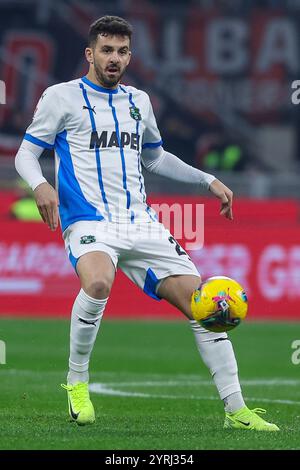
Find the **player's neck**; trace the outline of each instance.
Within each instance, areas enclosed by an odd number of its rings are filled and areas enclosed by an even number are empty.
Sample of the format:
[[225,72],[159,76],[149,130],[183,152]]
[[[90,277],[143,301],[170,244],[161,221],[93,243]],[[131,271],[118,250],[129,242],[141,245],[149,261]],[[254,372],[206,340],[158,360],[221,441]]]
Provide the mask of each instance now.
[[105,86],[102,82],[99,81],[94,73],[90,70],[89,71],[86,75],[86,78],[90,81],[96,85],[101,86],[99,87],[105,88],[109,90],[114,90],[118,88],[119,82],[115,85],[110,87]]

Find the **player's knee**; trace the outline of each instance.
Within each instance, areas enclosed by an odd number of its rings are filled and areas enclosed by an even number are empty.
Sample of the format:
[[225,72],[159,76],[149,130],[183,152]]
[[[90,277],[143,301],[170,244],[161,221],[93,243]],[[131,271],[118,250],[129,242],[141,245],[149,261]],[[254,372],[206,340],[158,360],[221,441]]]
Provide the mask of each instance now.
[[100,278],[102,279],[90,279],[84,287],[85,292],[90,296],[93,298],[98,299],[106,298],[109,296],[112,284],[112,283],[109,279],[105,278]]
[[200,276],[198,277],[193,277],[190,283],[190,288],[188,292],[189,299],[191,302],[191,298],[194,292],[199,289],[199,285],[200,286],[202,281]]
[[192,297],[194,293],[199,287],[201,283],[201,279],[200,277],[197,279],[193,279],[189,288],[186,293],[186,298],[184,303],[185,307],[185,315],[191,320],[195,319],[194,318],[192,312]]
[[193,320],[191,305],[192,296],[195,290],[198,289],[201,282],[200,276],[181,275],[179,276],[171,276],[165,279],[161,285],[158,292],[160,297],[164,298],[179,309],[188,319]]

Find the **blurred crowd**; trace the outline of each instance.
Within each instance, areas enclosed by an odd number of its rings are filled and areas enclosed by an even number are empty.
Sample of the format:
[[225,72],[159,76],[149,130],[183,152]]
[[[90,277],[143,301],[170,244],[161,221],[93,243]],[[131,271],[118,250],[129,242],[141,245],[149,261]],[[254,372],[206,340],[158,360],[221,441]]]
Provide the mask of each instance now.
[[[300,0],[171,0],[141,0],[138,4],[130,0],[91,1],[85,2],[66,0],[59,1],[27,2],[13,1],[0,3],[0,78],[6,82],[8,92],[7,103],[0,108],[0,158],[13,155],[32,116],[38,97],[47,86],[84,75],[86,68],[83,54],[88,26],[92,20],[107,13],[123,15],[133,24],[136,34],[133,41],[133,60],[124,82],[146,90],[150,94],[166,148],[190,164],[208,171],[242,172],[255,170],[265,172],[293,171],[299,162],[299,110],[290,103],[290,85],[293,79],[300,78],[300,54],[298,50],[300,31]],[[232,70],[217,71],[217,66],[224,65],[226,57],[232,65]],[[234,70],[234,61],[244,66]],[[217,42],[223,34],[224,44]],[[45,157],[53,158],[49,151]]]

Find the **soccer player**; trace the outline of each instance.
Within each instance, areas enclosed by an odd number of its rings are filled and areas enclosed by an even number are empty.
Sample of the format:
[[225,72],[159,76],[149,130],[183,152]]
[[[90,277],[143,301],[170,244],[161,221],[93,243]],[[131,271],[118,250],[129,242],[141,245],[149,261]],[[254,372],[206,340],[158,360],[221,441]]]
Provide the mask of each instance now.
[[[60,219],[66,250],[80,280],[81,289],[74,303],[71,318],[69,369],[66,386],[70,417],[81,425],[95,422],[95,414],[88,392],[89,360],[114,279],[117,266],[148,295],[157,299],[165,299],[180,310],[189,319],[201,357],[209,369],[225,408],[225,428],[277,431],[278,427],[265,421],[257,414],[260,410],[249,410],[244,403],[239,382],[237,365],[232,345],[225,333],[213,333],[202,328],[193,318],[191,311],[191,296],[200,283],[200,276],[193,262],[165,228],[158,222],[156,214],[147,204],[142,169],[182,182],[197,183],[221,200],[221,215],[232,220],[232,191],[213,176],[187,165],[176,156],[164,150],[148,95],[143,91],[121,84],[121,78],[130,62],[132,27],[126,20],[115,16],[104,16],[91,24],[85,56],[89,66],[87,76],[52,86],[43,93],[16,157],[16,169],[33,190],[37,206],[44,221],[52,231],[56,230]],[[44,148],[55,148],[57,191],[43,177],[38,160]]]

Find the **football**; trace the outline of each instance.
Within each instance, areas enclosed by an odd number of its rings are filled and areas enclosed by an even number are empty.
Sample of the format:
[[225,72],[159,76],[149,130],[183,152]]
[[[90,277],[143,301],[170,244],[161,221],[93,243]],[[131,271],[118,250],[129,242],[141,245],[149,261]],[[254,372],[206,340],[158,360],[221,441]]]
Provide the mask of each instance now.
[[206,329],[215,332],[224,332],[232,329],[239,325],[241,321],[246,317],[248,308],[248,301],[247,296],[242,286],[236,280],[223,276],[211,277],[204,281],[192,295],[191,306],[193,317]]

